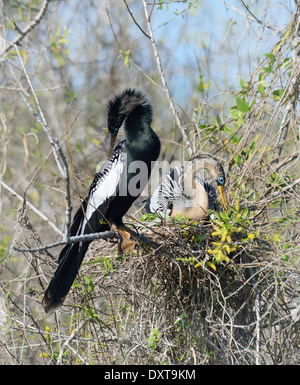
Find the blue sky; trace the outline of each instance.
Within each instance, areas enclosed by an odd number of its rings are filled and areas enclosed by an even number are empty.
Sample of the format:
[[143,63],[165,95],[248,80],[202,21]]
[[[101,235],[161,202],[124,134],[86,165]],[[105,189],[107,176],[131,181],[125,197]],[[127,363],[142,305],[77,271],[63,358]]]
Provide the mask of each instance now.
[[[168,47],[173,56],[173,64],[179,66],[188,64],[198,71],[197,62],[198,58],[204,74],[204,82],[208,71],[215,80],[215,86],[221,90],[224,86],[239,82],[240,77],[247,79],[251,70],[264,53],[268,53],[279,38],[279,33],[290,18],[290,10],[293,5],[293,1],[284,1],[280,3],[270,1],[271,5],[265,13],[265,1],[257,2],[261,5],[256,9],[255,16],[267,24],[278,28],[278,32],[262,28],[256,21],[250,25],[242,14],[246,12],[239,1],[228,1],[232,8],[220,0],[200,1],[200,6],[186,13],[184,17],[179,16],[166,25],[158,29],[155,34],[158,41],[168,35]],[[161,25],[174,16],[175,8],[181,10],[187,6],[183,4],[171,6],[167,10],[155,12],[153,25]],[[184,78],[187,74],[179,74],[178,82],[185,83],[180,75]],[[178,98],[182,92],[182,87],[178,87]],[[263,39],[258,40],[257,36],[263,32]],[[237,60],[237,53],[240,59]],[[250,9],[255,11],[255,7]]]
[[[243,14],[245,10],[239,0],[213,0],[207,1],[201,0],[199,5],[175,17],[175,12],[180,12],[186,8],[187,4],[176,3],[164,6],[162,10],[154,10],[152,16],[152,24],[159,47],[166,76],[173,96],[185,107],[184,102],[195,90],[197,78],[202,72],[204,83],[209,77],[212,81],[210,88],[214,94],[234,85],[238,85],[240,77],[247,79],[256,63],[264,53],[268,53],[279,38],[279,33],[263,28],[256,22],[249,24]],[[258,19],[269,25],[276,26],[279,32],[289,19],[290,15],[289,9],[293,8],[294,4],[293,0],[284,0],[280,2],[270,0],[248,1],[251,10]],[[82,15],[79,8],[79,12],[70,18],[69,8],[74,5],[74,1],[62,2],[59,6],[63,22],[71,29],[70,42],[70,56],[75,57],[80,49],[79,41],[84,40],[89,41],[91,31],[87,31],[88,22],[82,22]],[[105,9],[106,5],[113,13],[113,1],[107,2],[99,1],[99,13],[89,15],[91,21],[99,18],[99,28],[103,27],[103,34],[113,39]],[[134,24],[128,15],[125,5],[123,4],[124,19],[128,19],[127,27],[131,29],[139,44],[144,44],[146,39]],[[129,3],[134,16],[140,22],[144,21],[144,12],[140,2],[137,8]],[[136,58],[139,63],[146,59],[137,50]],[[153,55],[147,59],[153,61],[153,68],[156,64]],[[126,49],[131,48],[133,42],[128,42]],[[257,36],[263,34],[263,39],[258,40]],[[82,57],[82,63],[86,58]]]

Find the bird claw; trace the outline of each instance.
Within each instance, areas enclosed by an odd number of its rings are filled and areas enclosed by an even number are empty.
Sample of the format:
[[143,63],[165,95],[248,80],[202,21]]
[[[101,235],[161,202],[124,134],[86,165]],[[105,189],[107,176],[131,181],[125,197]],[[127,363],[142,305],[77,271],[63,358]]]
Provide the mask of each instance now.
[[120,254],[128,253],[129,252],[133,250],[137,242],[138,244],[139,242],[138,234],[137,234],[129,228],[125,226],[121,226],[119,227],[112,223],[111,227],[115,234],[117,235],[118,239],[118,249]]
[[130,233],[124,230],[118,230],[117,235],[118,233],[118,247],[120,254],[128,253],[134,249],[136,242],[131,240],[130,237]]

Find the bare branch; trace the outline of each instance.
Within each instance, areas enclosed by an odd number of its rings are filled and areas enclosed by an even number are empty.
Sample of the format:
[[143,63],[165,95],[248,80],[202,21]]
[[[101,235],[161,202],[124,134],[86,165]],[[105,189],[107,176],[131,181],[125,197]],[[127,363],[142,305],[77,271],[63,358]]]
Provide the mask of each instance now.
[[136,19],[135,19],[133,14],[130,9],[126,0],[123,0],[130,15],[133,21],[140,30],[147,38],[151,40],[151,38],[141,27],[137,22]]
[[17,46],[15,46],[21,65],[24,74],[28,82],[29,88],[33,96],[38,110],[38,114],[34,111],[23,92],[21,93],[23,100],[29,109],[33,114],[38,122],[42,127],[47,135],[49,139],[56,162],[61,175],[66,185],[66,198],[67,202],[66,207],[66,216],[65,214],[66,222],[66,226],[67,230],[65,236],[65,240],[67,240],[69,236],[69,230],[71,222],[71,213],[72,209],[71,204],[70,183],[69,170],[67,162],[64,154],[61,148],[57,139],[49,128],[45,117],[34,89]]
[[47,223],[53,228],[53,230],[61,236],[63,235],[60,229],[56,227],[54,223],[50,221],[48,217],[47,217],[40,211],[34,206],[24,198],[21,196],[10,187],[4,182],[1,180],[0,179],[0,184],[8,191],[12,194],[11,195],[15,197],[26,204],[39,216]]
[[166,79],[164,74],[160,57],[157,45],[155,41],[150,19],[151,15],[148,13],[147,4],[146,0],[143,0],[145,15],[149,33],[150,39],[152,45],[157,66],[161,79],[163,86],[163,90],[168,100],[170,108],[175,118],[176,123],[180,130],[184,139],[185,144],[189,154],[191,158],[193,154],[192,144],[184,128],[181,123],[179,116],[174,104],[171,96],[169,90]]
[[278,29],[273,27],[274,26],[267,25],[265,24],[254,15],[249,8],[244,2],[245,1],[241,0],[242,5],[243,5],[246,10],[251,16],[254,20],[264,28],[266,28],[274,31],[278,33],[279,31]]
[[19,31],[20,35],[16,37],[13,41],[9,43],[7,47],[0,53],[0,57],[1,57],[5,54],[13,47],[21,42],[29,32],[37,26],[45,15],[47,11],[49,4],[52,0],[45,0],[43,5],[40,11],[34,20],[21,32],[19,27],[18,29],[18,33]]
[[48,249],[57,247],[72,243],[76,243],[82,241],[91,241],[97,239],[110,239],[114,237],[115,235],[113,231],[104,231],[106,232],[88,234],[88,235],[70,237],[68,241],[53,243],[43,247],[24,249],[14,247],[14,251],[15,250],[19,252],[36,252],[43,251]]
[[289,84],[287,88],[286,97],[284,98],[287,102],[286,106],[279,131],[276,144],[277,147],[274,153],[274,156],[279,157],[281,155],[286,141],[285,140],[288,132],[291,125],[295,120],[296,115],[297,105],[299,95],[300,73],[300,17],[300,7],[298,3],[298,8],[294,18],[294,23],[296,26],[294,32],[292,36],[292,59],[293,67],[291,76]]
[[85,325],[88,320],[89,319],[85,320],[80,323],[72,332],[68,338],[64,342],[59,354],[57,361],[57,365],[60,365],[62,362],[63,354],[66,347],[67,347],[72,350],[75,354],[84,364],[88,365],[88,364],[84,358],[76,351],[70,345],[71,340],[76,337],[81,328]]

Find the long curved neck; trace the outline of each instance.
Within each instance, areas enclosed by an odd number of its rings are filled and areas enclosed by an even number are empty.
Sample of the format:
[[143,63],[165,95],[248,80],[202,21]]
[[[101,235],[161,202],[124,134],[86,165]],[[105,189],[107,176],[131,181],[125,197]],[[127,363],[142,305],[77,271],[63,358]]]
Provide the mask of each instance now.
[[192,205],[185,210],[187,215],[193,218],[202,217],[206,215],[209,207],[209,202],[208,195],[203,185],[195,178],[199,171],[203,169],[206,162],[202,161],[193,161],[188,164],[187,168],[183,174],[183,185],[185,190],[188,194]]
[[126,118],[125,120],[124,127],[127,135],[137,135],[142,132],[151,130],[152,116],[152,110],[151,105],[147,104],[145,105],[136,105],[136,106],[133,110],[128,113]]
[[150,105],[138,105],[132,112],[128,114],[124,125],[126,137],[126,150],[131,162],[134,159],[143,160],[147,162],[148,158],[153,160],[153,158],[157,158],[159,154],[160,147],[160,143],[158,137],[151,127],[152,119],[152,113]]

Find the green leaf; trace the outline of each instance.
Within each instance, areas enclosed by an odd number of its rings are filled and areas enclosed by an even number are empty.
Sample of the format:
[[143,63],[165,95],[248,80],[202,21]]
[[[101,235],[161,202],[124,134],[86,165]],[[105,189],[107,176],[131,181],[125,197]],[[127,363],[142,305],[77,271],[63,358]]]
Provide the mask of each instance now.
[[283,69],[290,69],[292,65],[290,56],[289,58],[285,58],[281,66]]
[[92,278],[90,278],[86,276],[85,275],[84,279],[88,286],[88,291],[94,291],[94,285],[91,279]]
[[249,110],[249,106],[247,102],[243,99],[241,99],[237,97],[236,100],[236,102],[238,110],[244,113],[245,113]]
[[269,67],[265,67],[262,69],[262,73],[263,72],[270,74],[272,71],[273,70]]
[[265,92],[265,88],[262,84],[261,82],[258,86],[258,90],[262,97],[263,95],[264,97]]
[[275,62],[276,58],[274,54],[272,53],[267,53],[263,55],[270,60],[271,64],[271,65]]
[[238,165],[243,162],[242,161],[242,160],[239,154],[236,154],[234,157],[235,164]]
[[248,83],[242,79],[240,77],[240,84],[243,89],[247,89],[248,87]]
[[215,125],[217,125],[221,126],[222,124],[221,120],[219,116],[220,115],[217,115],[215,121]]
[[130,49],[126,51],[122,50],[121,50],[118,52],[122,55],[123,59],[123,65],[126,66],[130,67],[130,60],[132,57],[132,55]]
[[244,124],[244,120],[243,119],[244,113],[234,108],[233,109],[232,107],[230,111],[232,116],[236,121],[237,119],[238,124],[242,125]]
[[275,100],[279,100],[282,96],[285,90],[283,89],[278,89],[274,91],[273,91],[272,95],[274,99]]

